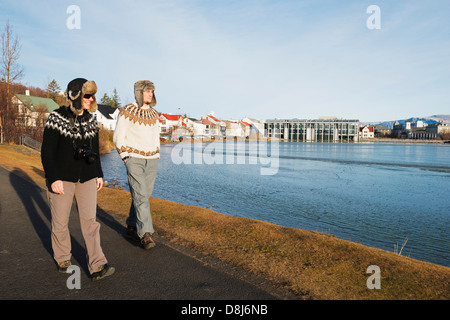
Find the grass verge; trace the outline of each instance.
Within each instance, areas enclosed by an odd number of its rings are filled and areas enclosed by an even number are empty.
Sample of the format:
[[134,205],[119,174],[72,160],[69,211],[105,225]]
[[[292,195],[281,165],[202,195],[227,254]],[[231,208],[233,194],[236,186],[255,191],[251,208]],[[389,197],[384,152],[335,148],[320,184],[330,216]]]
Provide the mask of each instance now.
[[[450,268],[417,260],[317,232],[278,226],[270,223],[244,218],[228,216],[208,209],[176,203],[162,199],[150,198],[152,216],[156,230],[160,236],[180,245],[189,247],[195,251],[215,258],[268,280],[277,286],[289,290],[301,299],[325,299],[416,300],[446,300],[450,298]],[[43,188],[45,186],[39,154],[23,147],[0,145],[0,165],[8,169],[17,171]],[[128,213],[131,200],[129,192],[118,189],[103,188],[98,194],[98,206],[106,212],[114,216],[123,216]],[[370,265],[377,265],[381,271],[381,289],[368,289],[367,280],[372,275],[365,272]]]

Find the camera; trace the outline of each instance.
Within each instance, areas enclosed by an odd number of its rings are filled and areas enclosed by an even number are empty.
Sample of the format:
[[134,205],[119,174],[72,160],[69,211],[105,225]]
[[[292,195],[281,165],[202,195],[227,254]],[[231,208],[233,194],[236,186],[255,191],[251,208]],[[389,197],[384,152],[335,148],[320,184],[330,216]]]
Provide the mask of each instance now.
[[83,144],[80,148],[76,149],[75,154],[74,156],[76,160],[80,160],[84,159],[87,163],[94,163],[98,158],[98,157],[97,153],[93,152],[89,146],[85,144]]

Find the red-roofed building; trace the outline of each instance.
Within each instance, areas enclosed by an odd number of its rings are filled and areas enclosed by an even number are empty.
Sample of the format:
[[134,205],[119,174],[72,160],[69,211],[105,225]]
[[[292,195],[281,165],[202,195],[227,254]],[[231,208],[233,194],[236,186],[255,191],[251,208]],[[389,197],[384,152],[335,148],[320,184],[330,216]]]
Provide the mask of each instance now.
[[220,127],[219,124],[216,123],[215,120],[211,120],[208,116],[207,118],[203,118],[202,117],[201,122],[204,126],[204,134],[208,136],[218,136]]
[[214,136],[224,136],[225,134],[225,130],[226,126],[225,122],[220,120],[213,115],[215,114],[209,114],[205,116],[202,116],[201,120],[202,122],[205,126],[205,135]]
[[264,126],[264,121],[262,121],[246,117],[242,119],[242,122],[246,122],[245,123],[250,125],[250,131],[249,136],[253,138],[260,137],[264,137],[264,131],[265,133]]
[[362,139],[369,139],[374,138],[374,128],[370,126],[359,127],[359,138]]
[[220,120],[218,119],[213,115],[207,115],[206,117],[210,119],[212,121],[216,123],[220,123]]
[[176,115],[160,113],[159,118],[161,126],[161,134],[164,135],[169,135],[173,138],[177,139],[178,138],[174,136],[184,135],[188,133],[184,132],[188,130],[186,130],[186,125],[183,120],[183,117],[180,115]]

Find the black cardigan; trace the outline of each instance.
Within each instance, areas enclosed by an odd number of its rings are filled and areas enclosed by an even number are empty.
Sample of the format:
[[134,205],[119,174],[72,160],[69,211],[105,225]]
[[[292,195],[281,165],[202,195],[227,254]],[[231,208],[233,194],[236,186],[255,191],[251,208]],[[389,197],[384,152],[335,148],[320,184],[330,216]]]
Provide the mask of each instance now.
[[[45,125],[41,150],[41,158],[46,178],[49,185],[58,180],[73,182],[85,182],[91,179],[103,177],[100,160],[99,149],[98,123],[95,115],[85,111],[83,115],[76,117],[68,107],[64,106],[50,113]],[[92,151],[98,155],[96,160],[92,164],[82,159],[79,160],[75,159],[75,151],[84,144],[90,146]]]

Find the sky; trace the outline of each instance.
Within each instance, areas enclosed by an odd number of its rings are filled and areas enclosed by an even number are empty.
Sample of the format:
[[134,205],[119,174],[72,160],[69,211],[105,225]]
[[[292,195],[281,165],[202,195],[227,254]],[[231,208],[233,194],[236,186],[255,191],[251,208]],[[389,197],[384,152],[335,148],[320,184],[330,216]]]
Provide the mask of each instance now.
[[[0,31],[9,22],[21,45],[20,63],[25,71],[20,83],[45,89],[54,78],[63,90],[71,79],[81,77],[95,81],[98,87],[97,100],[116,89],[123,105],[134,101],[134,82],[145,79],[155,82],[158,112],[184,114],[197,119],[213,111],[218,119],[235,120],[246,117],[263,120],[272,119],[316,119],[325,115],[365,122],[388,121],[450,113],[450,1],[393,0],[333,0],[198,0],[56,1],[0,0]],[[373,4],[378,10],[369,10]],[[71,10],[74,4],[79,11]]]

